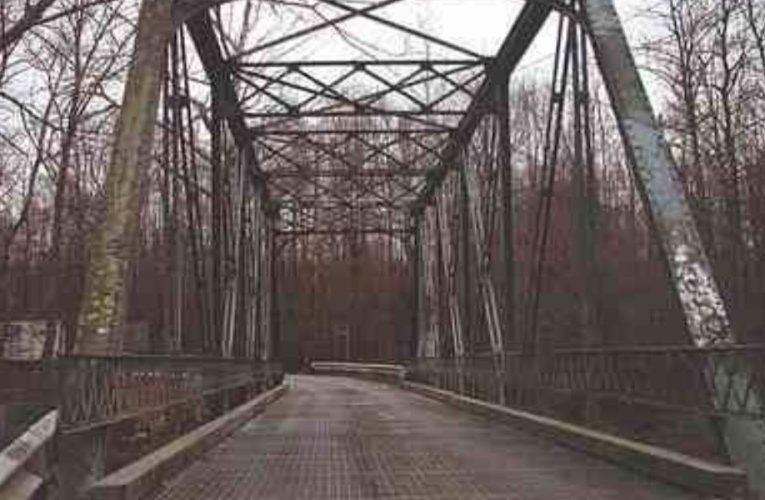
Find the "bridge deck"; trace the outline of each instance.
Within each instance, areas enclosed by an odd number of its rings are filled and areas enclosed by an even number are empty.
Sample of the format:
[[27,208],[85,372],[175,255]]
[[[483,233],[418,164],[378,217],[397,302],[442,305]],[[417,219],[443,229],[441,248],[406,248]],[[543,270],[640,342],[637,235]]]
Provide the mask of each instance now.
[[292,391],[175,478],[158,496],[158,500],[231,499],[309,499],[313,500],[366,499],[591,499],[690,499],[692,495],[552,444],[544,440],[393,387],[377,383],[343,378],[299,376],[292,378]]

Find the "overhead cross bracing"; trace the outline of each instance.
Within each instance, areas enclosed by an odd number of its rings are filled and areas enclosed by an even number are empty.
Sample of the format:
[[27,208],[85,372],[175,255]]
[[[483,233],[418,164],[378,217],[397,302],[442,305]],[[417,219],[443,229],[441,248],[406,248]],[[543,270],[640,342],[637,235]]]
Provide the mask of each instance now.
[[[685,317],[690,340],[697,345],[733,342],[726,313],[681,188],[673,178],[671,163],[611,0],[532,1],[524,3],[506,36],[494,51],[484,55],[386,17],[386,9],[405,3],[394,0],[354,5],[328,0],[313,5],[333,9],[325,18],[228,55],[227,71],[234,85],[241,85],[236,115],[256,145],[257,168],[274,215],[276,235],[347,235],[356,243],[360,234],[405,234],[412,278],[412,356],[465,358],[490,355],[501,373],[508,350],[520,347],[525,354],[544,350],[537,322],[549,229],[538,230],[549,216],[568,85],[572,79],[577,163],[583,172],[591,161],[587,52],[592,48],[620,126],[638,189],[653,220]],[[513,233],[513,185],[508,122],[508,80],[554,10],[561,14],[543,162],[544,185],[533,237],[535,261],[528,275],[528,292],[522,304],[516,304]],[[380,25],[427,42],[432,53],[397,61],[371,54],[364,44],[365,29],[341,34],[364,55],[341,61],[285,50],[281,62],[264,58],[246,61],[262,52],[360,19],[368,26]],[[735,442],[735,430],[725,434]]]
[[[737,342],[663,134],[642,84],[612,0],[529,1],[523,4],[491,51],[464,48],[448,37],[417,29],[387,10],[418,2],[394,0],[367,3],[263,1],[261,22],[232,31],[228,17],[206,7],[217,5],[235,14],[238,2],[183,2],[175,4],[176,33],[163,23],[170,15],[167,0],[145,1],[145,18],[138,36],[137,53],[120,122],[106,220],[97,236],[81,323],[98,328],[125,321],[121,291],[135,229],[129,215],[140,197],[135,172],[147,161],[164,70],[163,150],[167,229],[180,221],[183,231],[167,231],[170,275],[181,278],[168,295],[174,301],[164,322],[176,348],[234,356],[278,356],[284,317],[296,324],[310,312],[317,320],[310,329],[321,333],[322,358],[362,359],[362,351],[386,359],[434,358],[449,361],[440,367],[423,364],[424,377],[449,374],[463,382],[466,367],[490,379],[500,405],[512,401],[513,383],[543,380],[546,363],[556,359],[554,335],[589,346],[602,344],[585,313],[577,317],[574,333],[553,331],[538,322],[543,283],[551,281],[545,262],[559,151],[569,145],[578,176],[577,195],[586,198],[588,169],[592,159],[588,74],[600,70],[637,189],[684,324],[676,330],[698,349]],[[516,269],[513,172],[525,168],[509,151],[509,80],[549,16],[559,23],[549,102],[536,172],[542,179],[527,246],[524,269]],[[720,433],[733,442],[731,453],[761,468],[762,460],[749,460],[741,447],[748,441],[762,442],[762,430],[732,418]],[[724,370],[703,370],[711,393],[750,395],[746,368],[743,376]],[[364,310],[388,311],[386,346],[373,334]],[[192,79],[187,66],[187,33],[205,74]],[[189,83],[209,89],[210,102],[195,102]],[[576,253],[593,261],[591,232]],[[332,265],[340,285],[333,289],[323,281]],[[390,37],[375,38],[378,29],[402,35],[410,46]],[[170,65],[157,55],[172,36]],[[210,157],[201,159],[194,146],[206,140]],[[586,306],[588,290],[577,287],[575,300]],[[393,281],[383,305],[376,292]],[[193,120],[195,108],[200,108],[204,128]],[[565,138],[561,130],[571,122],[576,130]],[[394,257],[380,265],[376,251]],[[302,282],[300,270],[310,269],[309,278]],[[197,300],[193,308],[183,303],[189,296]],[[545,388],[532,385],[535,396]],[[598,366],[586,355],[587,367]]]
[[[275,230],[279,235],[336,234],[408,234],[414,229],[411,213],[420,210],[451,163],[458,144],[474,125],[491,86],[492,73],[498,70],[493,54],[484,54],[399,20],[404,8],[416,12],[419,0],[389,0],[352,6],[332,0],[307,3],[266,2],[280,19],[288,19],[288,29],[275,30],[252,44],[233,47],[233,37],[211,18],[194,20],[188,25],[207,70],[235,90],[235,97],[228,92],[222,116],[236,121],[237,142],[252,141],[255,153],[253,166],[268,193],[269,207],[277,216]],[[511,36],[499,52],[500,56],[512,45],[516,64],[550,10],[547,6],[533,5],[524,9]],[[378,40],[367,42],[363,34],[371,32]],[[322,53],[337,54],[334,58],[322,58]],[[398,50],[402,39],[406,50]]]

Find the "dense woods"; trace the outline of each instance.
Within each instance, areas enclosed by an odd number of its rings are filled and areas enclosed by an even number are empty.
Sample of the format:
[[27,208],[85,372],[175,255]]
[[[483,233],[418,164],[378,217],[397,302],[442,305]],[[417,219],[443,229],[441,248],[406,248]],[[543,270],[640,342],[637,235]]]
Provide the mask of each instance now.
[[[131,0],[8,0],[0,4],[0,316],[5,319],[58,319],[75,329],[90,234],[103,210],[105,170],[132,44],[138,2]],[[668,0],[640,13],[653,28],[642,35],[636,53],[653,85],[667,137],[740,337],[758,342],[763,336],[765,289],[765,0]],[[260,249],[239,249],[241,221],[259,212],[240,197],[244,173],[219,171],[216,159],[232,154],[233,140],[218,144],[208,139],[215,120],[203,111],[210,98],[191,48],[177,41],[171,47],[154,164],[142,187],[141,238],[131,268],[130,320],[148,324],[153,348],[246,354],[233,333],[221,349],[215,333],[224,323],[233,332],[248,326],[225,323],[234,303],[247,309],[246,293],[266,293],[232,281],[225,265]],[[558,345],[684,343],[683,326],[644,213],[625,164],[617,128],[593,65],[590,106],[594,168],[587,197],[578,195],[569,116],[560,153],[561,172],[555,186],[539,316],[539,332]],[[284,245],[276,266],[282,347],[298,358],[390,359],[409,354],[411,281],[406,241],[362,234],[348,238],[310,235]],[[541,171],[550,88],[548,70],[538,69],[513,78],[510,87],[511,156],[514,169],[514,206],[517,304],[524,304],[533,260],[531,240],[537,221],[534,214],[542,189]],[[576,216],[586,204],[594,251],[585,260],[576,250],[584,233]],[[491,145],[488,128],[475,135],[470,154],[479,158]],[[262,4],[249,1],[241,30],[257,23]],[[210,298],[215,287],[228,291],[219,305]],[[592,310],[583,316],[580,297],[586,293]],[[212,202],[211,193],[225,193],[221,207]],[[244,42],[229,39],[231,49]],[[267,321],[264,315],[246,321]]]

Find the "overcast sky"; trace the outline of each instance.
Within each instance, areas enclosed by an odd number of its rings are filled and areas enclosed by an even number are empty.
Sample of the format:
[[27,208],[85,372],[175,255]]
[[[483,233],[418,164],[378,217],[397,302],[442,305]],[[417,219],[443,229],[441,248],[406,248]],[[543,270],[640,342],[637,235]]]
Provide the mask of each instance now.
[[[440,38],[468,48],[482,55],[494,56],[524,4],[523,0],[409,0],[391,5],[374,13],[407,26],[414,27]],[[333,30],[325,30],[287,45],[282,54],[270,54],[269,58],[300,60],[313,59],[349,59],[360,58],[359,46],[370,47],[377,57],[421,57],[427,43],[367,20],[356,18],[341,25],[343,30],[354,35],[359,44],[355,47]],[[548,75],[554,52],[557,19],[554,15],[534,43],[519,67],[518,76]],[[663,4],[664,0],[614,0],[633,47],[650,35],[656,36],[655,22],[648,22],[643,14],[646,8]],[[299,21],[290,17],[289,9],[278,8],[279,14],[261,16],[252,31],[254,36],[261,41],[274,39],[300,28],[317,23],[317,19]],[[428,57],[452,58],[459,54],[430,44]],[[328,7],[323,13],[329,19],[345,12]]]
[[[521,0],[420,0],[423,10],[417,9],[418,24],[423,22],[433,29],[453,40],[475,47],[483,52],[492,53],[501,42],[523,4]],[[641,23],[638,14],[650,4],[650,0],[615,0],[618,11],[630,31],[638,31],[645,28],[645,23]],[[401,8],[411,12],[413,3],[404,3]],[[552,41],[548,40],[543,45],[552,45]]]
[[[412,27],[485,56],[494,56],[525,3],[521,0],[407,0],[378,10],[373,13],[406,26]],[[252,55],[250,60],[341,60],[366,59],[365,50],[375,58],[459,58],[459,53],[424,41],[363,18],[354,18],[339,25],[346,37],[335,30],[326,29],[280,46],[273,52]],[[263,42],[276,39],[322,21],[314,17],[304,19],[305,9],[282,7],[263,10],[254,26],[249,27],[247,47],[251,47]],[[516,78],[550,78],[557,29],[557,15],[552,17],[535,41],[516,71]],[[662,5],[667,0],[614,0],[633,47],[647,38],[657,36],[656,22],[648,20],[645,15],[645,9]],[[661,106],[661,89],[647,72],[642,72],[655,106]],[[325,6],[321,12],[325,19],[335,18],[346,13],[336,8]],[[232,20],[237,19],[237,6],[232,4]],[[348,3],[358,8],[372,2]]]
[[[416,14],[417,20],[411,20],[411,2],[408,7],[402,6],[404,17],[410,17],[409,24],[415,21],[444,37],[472,48],[482,54],[493,55],[507,34],[524,2],[516,0],[420,0],[423,6]],[[655,23],[648,21],[645,16],[646,9],[660,5],[664,0],[615,0],[616,7],[624,25],[631,43],[635,46],[649,36],[656,35]],[[549,22],[537,39],[519,68],[521,73],[533,71],[553,58],[555,44],[556,22]]]

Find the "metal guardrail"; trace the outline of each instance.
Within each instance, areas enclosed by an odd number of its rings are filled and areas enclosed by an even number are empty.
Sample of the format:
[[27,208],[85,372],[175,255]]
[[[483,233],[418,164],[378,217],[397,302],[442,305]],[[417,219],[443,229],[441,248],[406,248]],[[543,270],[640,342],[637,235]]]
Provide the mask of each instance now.
[[42,401],[45,397],[44,363],[41,361],[11,360],[1,359],[0,364],[0,404],[7,404]]
[[608,399],[707,415],[732,415],[756,418],[765,417],[762,395],[765,388],[765,345],[734,345],[722,347],[699,348],[687,347],[656,347],[605,349],[572,349],[555,351],[544,356],[534,356],[508,352],[503,360],[492,358],[448,359],[423,359],[414,361],[409,368],[409,378],[419,382],[485,399],[521,405],[532,394],[556,393],[599,399]]
[[317,361],[310,364],[312,371],[318,374],[342,374],[366,376],[370,376],[375,378],[394,379],[394,380],[403,379],[406,373],[406,368],[402,365],[375,363],[334,362],[325,361]]
[[51,402],[61,410],[61,424],[63,432],[74,432],[147,415],[170,407],[228,391],[243,390],[256,394],[278,384],[282,378],[282,370],[278,364],[250,360],[192,357],[133,356],[129,357],[72,357],[55,359],[46,371],[46,377],[52,377],[46,385],[50,395]]
[[[58,444],[57,463],[52,466],[55,478],[50,487],[66,498],[79,498],[91,481],[161,446],[279,384],[284,376],[279,364],[252,360],[202,357],[140,356],[115,357],[75,356],[30,362],[0,361],[0,373],[13,375],[2,384],[0,404],[17,402],[55,408],[56,424],[46,437],[46,442],[55,432]],[[31,491],[41,489],[40,475],[21,472],[23,478],[14,482],[13,487]],[[29,443],[29,436],[39,434],[40,421],[14,442]],[[5,463],[0,454],[0,498],[2,498]]]
[[47,466],[46,448],[53,438],[56,432],[59,415],[58,411],[52,410],[31,426],[26,432],[17,438],[8,446],[0,452],[0,498],[18,500],[36,498],[44,488],[49,479],[50,471]]
[[0,360],[0,404],[37,403],[58,408],[60,412],[60,427],[65,432],[112,423],[192,400],[197,400],[216,393],[241,388],[257,393],[280,382],[283,374],[279,364],[243,359],[231,359],[199,357],[143,356],[101,357],[96,356],[74,356],[40,361],[20,361]]

